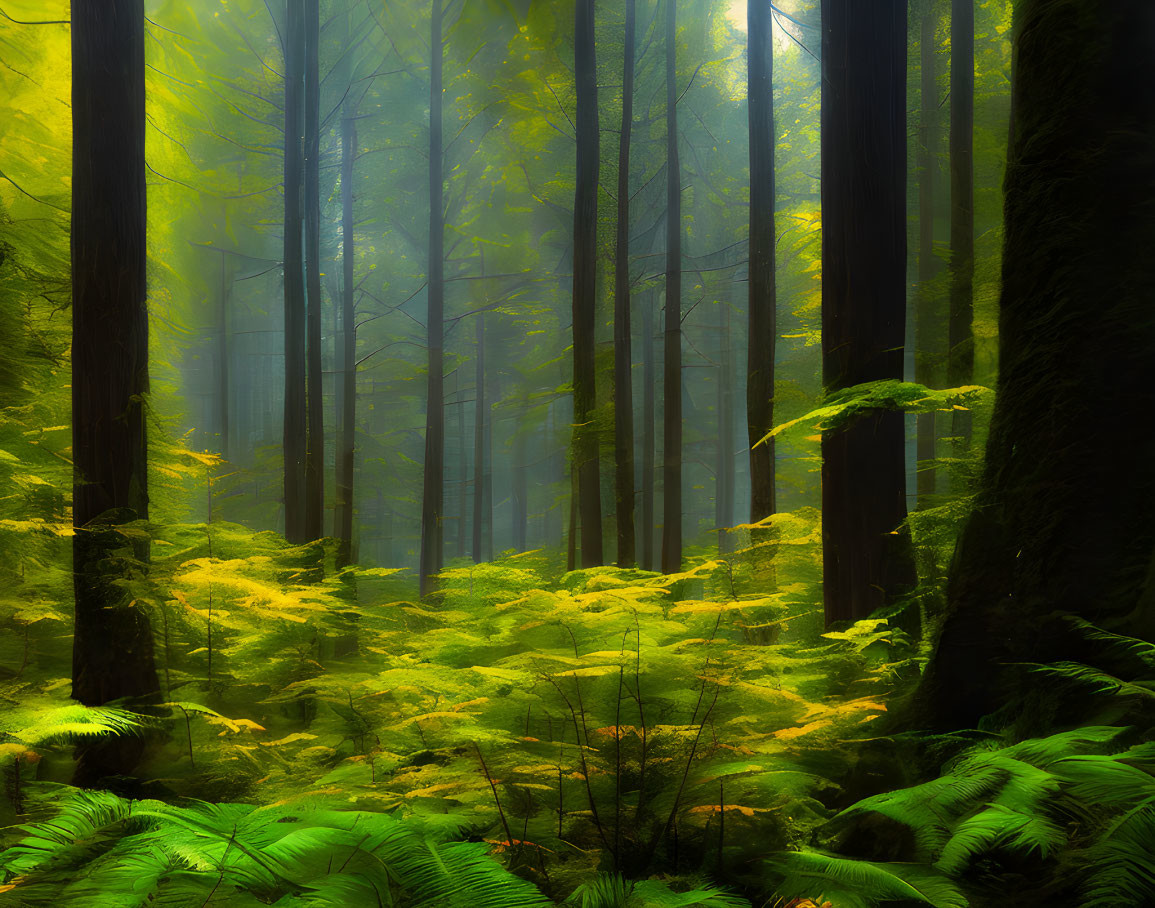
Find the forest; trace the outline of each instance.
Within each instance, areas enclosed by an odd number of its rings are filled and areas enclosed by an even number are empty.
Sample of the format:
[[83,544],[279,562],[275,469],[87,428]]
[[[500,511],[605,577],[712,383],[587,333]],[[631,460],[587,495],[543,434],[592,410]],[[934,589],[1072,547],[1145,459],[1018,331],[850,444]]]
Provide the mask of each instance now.
[[1127,0],[0,0],[0,905],[138,908],[278,905],[347,908],[817,908],[1155,905],[1155,3]]

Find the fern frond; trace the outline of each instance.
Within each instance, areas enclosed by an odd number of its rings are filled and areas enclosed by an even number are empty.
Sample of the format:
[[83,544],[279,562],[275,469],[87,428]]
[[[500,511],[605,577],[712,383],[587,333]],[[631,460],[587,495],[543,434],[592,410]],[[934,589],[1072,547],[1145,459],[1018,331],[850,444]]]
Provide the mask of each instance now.
[[92,707],[79,704],[65,706],[37,712],[31,723],[9,733],[12,737],[32,747],[53,743],[71,742],[80,738],[134,734],[142,727],[142,717],[128,710],[112,707]]
[[1033,812],[1022,813],[1000,804],[993,804],[959,824],[935,865],[939,869],[948,874],[957,876],[962,873],[974,858],[998,849],[1026,855],[1037,854],[1044,859],[1055,853],[1066,841],[1066,836],[1058,826],[1045,817]]
[[1152,848],[1155,838],[1155,797],[1148,797],[1117,820],[1086,853],[1087,874],[1082,887],[1084,908],[1114,908],[1121,905],[1146,905],[1155,903],[1155,853]]
[[775,890],[775,895],[782,899],[809,898],[820,904],[828,900],[840,906],[871,906],[888,901],[907,901],[943,908],[967,908],[968,902],[956,884],[933,868],[922,864],[878,863],[854,860],[818,852],[806,851],[779,854],[766,860],[770,870],[783,878]]

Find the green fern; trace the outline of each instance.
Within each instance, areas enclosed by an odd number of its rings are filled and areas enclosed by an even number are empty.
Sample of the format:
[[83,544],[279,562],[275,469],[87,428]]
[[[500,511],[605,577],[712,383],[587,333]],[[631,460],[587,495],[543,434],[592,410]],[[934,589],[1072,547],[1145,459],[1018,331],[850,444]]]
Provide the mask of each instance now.
[[774,895],[782,899],[809,898],[819,903],[830,900],[842,908],[866,908],[888,902],[912,902],[943,908],[965,908],[969,904],[956,883],[933,868],[920,864],[865,862],[814,851],[781,853],[768,859],[767,864],[772,875],[781,878]]
[[581,908],[692,908],[697,905],[706,908],[749,908],[750,903],[746,900],[717,888],[699,885],[682,891],[675,891],[665,882],[658,880],[629,881],[617,873],[599,873],[581,884],[567,901]]

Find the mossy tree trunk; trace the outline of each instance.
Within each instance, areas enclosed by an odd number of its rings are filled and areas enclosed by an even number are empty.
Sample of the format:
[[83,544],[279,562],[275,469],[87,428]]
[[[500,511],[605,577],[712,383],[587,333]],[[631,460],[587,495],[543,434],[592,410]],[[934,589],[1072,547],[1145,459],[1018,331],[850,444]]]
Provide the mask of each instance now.
[[968,728],[1003,705],[1021,674],[1014,664],[1071,658],[1060,635],[1040,631],[1046,616],[1062,611],[1155,640],[1155,422],[1155,386],[1149,372],[1155,349],[1155,204],[1155,40],[1155,6],[1144,0],[1021,0],[1016,9],[1015,125],[1005,181],[1005,226],[1000,323],[999,385],[979,497],[959,542],[950,578],[947,617],[916,702],[922,724]]
[[[122,701],[135,707],[158,700],[159,688],[150,623],[142,610],[128,601],[120,582],[133,563],[148,560],[147,543],[134,547],[115,529],[118,524],[148,517],[146,402],[149,389],[146,287],[146,235],[144,17],[143,0],[77,0],[72,4],[73,114],[72,311],[74,503],[74,586],[73,697],[87,706]],[[144,739],[126,736],[83,745],[76,779],[81,784],[91,784],[110,774],[131,774],[143,753]]]
[[[907,9],[905,0],[825,0],[822,5],[823,40],[822,161],[823,258],[822,338],[824,383],[828,392],[871,381],[903,378],[906,284],[906,113]],[[826,622],[865,618],[876,609],[893,603],[914,585],[914,568],[909,536],[901,529],[905,518],[904,416],[899,411],[866,413],[844,429],[824,434],[822,445],[824,588]]]

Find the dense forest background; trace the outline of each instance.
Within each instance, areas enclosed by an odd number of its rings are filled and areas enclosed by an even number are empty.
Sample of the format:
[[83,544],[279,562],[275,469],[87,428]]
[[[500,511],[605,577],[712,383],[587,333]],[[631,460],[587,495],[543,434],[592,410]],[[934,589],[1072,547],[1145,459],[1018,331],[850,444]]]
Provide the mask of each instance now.
[[620,905],[1143,905],[1155,902],[1155,627],[1155,433],[1151,426],[1155,215],[1155,10],[1142,0],[636,0],[385,2],[378,0],[3,0],[0,12],[0,699],[0,905]]

